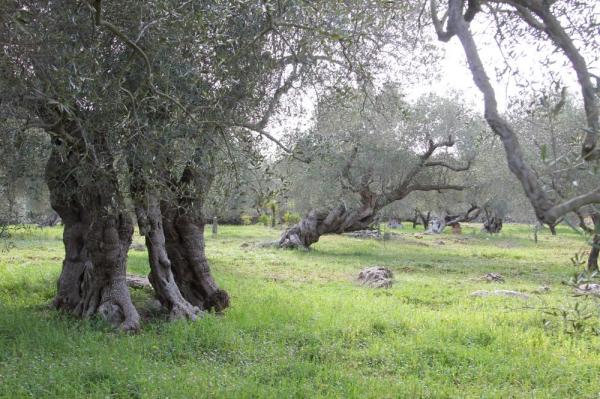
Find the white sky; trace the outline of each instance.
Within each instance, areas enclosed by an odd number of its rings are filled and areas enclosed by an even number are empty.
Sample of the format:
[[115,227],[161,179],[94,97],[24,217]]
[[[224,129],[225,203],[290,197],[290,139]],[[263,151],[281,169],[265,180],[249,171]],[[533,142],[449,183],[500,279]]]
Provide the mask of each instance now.
[[[543,69],[538,62],[545,57],[550,56],[557,61],[553,70],[560,75],[570,94],[576,98],[580,98],[578,85],[572,69],[561,65],[566,60],[562,54],[553,54],[553,49],[549,44],[539,52],[535,46],[526,40],[522,40],[515,45],[516,54],[522,54],[515,60],[511,59],[511,64],[519,71],[518,75],[505,74],[501,81],[497,80],[495,68],[503,68],[504,64],[503,57],[494,39],[489,33],[495,31],[495,27],[488,26],[483,20],[477,24],[473,23],[472,27],[482,60],[486,65],[486,71],[494,86],[499,107],[501,111],[506,109],[510,99],[519,95],[518,83],[524,84],[528,81],[548,81]],[[463,49],[455,36],[449,43],[436,42],[442,55],[435,69],[439,72],[439,76],[433,76],[428,80],[424,80],[404,86],[408,101],[413,101],[422,95],[432,92],[441,96],[462,93],[464,101],[478,111],[483,112],[482,96],[473,81],[471,73],[468,69]],[[316,97],[307,93],[300,95],[296,91],[286,102],[286,111],[272,121],[269,130],[277,137],[282,137],[286,131],[299,129],[304,131],[310,127],[315,107]],[[591,71],[600,71],[600,65],[589,65]],[[393,71],[393,66],[390,70],[390,77],[401,73]]]

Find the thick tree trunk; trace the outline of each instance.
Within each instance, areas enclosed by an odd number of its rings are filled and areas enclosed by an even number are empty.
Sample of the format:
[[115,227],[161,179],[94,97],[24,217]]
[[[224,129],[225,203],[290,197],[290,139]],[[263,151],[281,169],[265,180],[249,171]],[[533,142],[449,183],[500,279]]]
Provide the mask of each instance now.
[[134,156],[129,156],[128,165],[131,176],[131,182],[130,186],[139,228],[140,234],[144,236],[147,250],[150,269],[148,279],[154,290],[156,298],[160,301],[163,308],[168,312],[170,320],[185,318],[193,320],[201,313],[200,308],[193,305],[184,298],[177,284],[167,250],[160,200],[146,180],[143,167]]
[[86,265],[90,261],[85,244],[85,234],[89,227],[89,218],[75,197],[77,183],[72,175],[66,175],[67,164],[62,162],[57,151],[53,151],[47,164],[46,171],[46,181],[49,188],[51,206],[62,218],[64,227],[63,234],[63,242],[65,250],[65,256],[61,273],[57,282],[57,293],[53,301],[53,306],[58,309],[62,309],[71,312],[75,309],[81,300],[81,285]]
[[598,263],[600,252],[600,214],[595,214],[591,217],[594,223],[594,234],[592,242],[592,248],[588,260],[588,270],[592,272],[599,270]]
[[[208,167],[198,168],[196,164],[190,164],[186,168],[179,182],[174,185],[172,193],[174,197],[170,202],[162,201],[161,207],[166,244],[166,248],[176,282],[182,295],[188,302],[202,310],[220,312],[229,306],[229,297],[227,293],[218,287],[211,274],[209,265],[205,253],[204,230],[205,223],[202,212],[203,201],[212,181],[213,175]],[[196,161],[204,166],[204,155],[199,148],[196,155]]]
[[229,306],[229,295],[223,290],[219,289],[211,274],[209,265],[205,255],[204,234],[204,222],[200,216],[181,214],[181,209],[163,208],[163,225],[166,242],[166,248],[176,282],[182,295],[188,302],[202,310],[212,310],[220,312]]
[[86,317],[99,313],[106,320],[125,331],[133,331],[139,329],[139,316],[131,300],[126,280],[127,253],[132,240],[133,230],[133,222],[127,213],[123,212],[112,214],[106,212],[107,203],[104,199],[97,202],[98,207],[93,218],[93,223],[86,237],[86,246],[89,252],[90,260],[85,269],[84,278],[81,286],[82,298],[75,311],[79,315]]
[[63,236],[65,248],[65,259],[63,263],[63,269],[59,278],[57,294],[53,302],[56,308],[83,317],[89,317],[98,314],[115,326],[125,330],[137,330],[139,326],[139,316],[132,303],[126,283],[126,272],[127,252],[130,245],[133,232],[133,224],[125,209],[124,202],[119,192],[116,176],[111,163],[105,163],[105,169],[97,171],[98,175],[92,179],[86,178],[85,186],[79,183],[73,168],[82,166],[76,164],[78,158],[71,154],[72,160],[64,160],[55,148],[47,164],[46,178],[51,195],[51,202],[54,209],[61,217],[65,226]]
[[486,232],[490,234],[494,234],[499,233],[502,229],[503,225],[503,221],[502,218],[496,216],[492,216],[487,218],[486,219],[483,226],[483,227]]
[[281,237],[278,244],[282,248],[302,248],[306,249],[318,241],[321,236],[327,234],[343,234],[341,233],[367,229],[371,225],[375,217],[376,211],[372,206],[363,206],[358,209],[347,209],[343,204],[333,209],[325,211],[315,210],[310,211],[301,221],[284,232]]
[[146,246],[148,251],[149,262],[151,271],[148,278],[155,292],[157,298],[165,309],[169,312],[170,319],[177,319],[186,318],[194,320],[201,312],[200,308],[193,305],[184,298],[178,286],[174,275],[173,275],[171,263],[167,252],[166,241],[163,226],[163,219],[158,200],[154,197],[150,196],[147,200],[147,208],[136,207],[136,211],[140,227],[140,231],[145,237]]

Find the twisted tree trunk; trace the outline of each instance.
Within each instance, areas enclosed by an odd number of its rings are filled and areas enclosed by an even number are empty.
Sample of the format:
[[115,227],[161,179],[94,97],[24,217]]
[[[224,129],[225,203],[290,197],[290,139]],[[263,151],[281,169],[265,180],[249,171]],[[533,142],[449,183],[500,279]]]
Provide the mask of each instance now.
[[62,218],[65,226],[63,237],[65,248],[65,258],[62,271],[58,281],[57,295],[52,303],[55,307],[81,317],[89,317],[98,314],[113,325],[127,331],[139,329],[139,315],[132,303],[126,283],[126,272],[127,252],[130,245],[133,232],[132,220],[125,211],[124,201],[119,191],[115,172],[110,157],[104,162],[100,162],[88,171],[95,172],[92,180],[87,175],[84,185],[77,179],[78,173],[73,169],[81,167],[83,160],[71,152],[63,158],[55,146],[47,165],[46,178],[50,190],[52,207]]
[[208,261],[205,255],[204,232],[204,222],[201,217],[180,214],[176,211],[171,211],[163,214],[163,220],[167,252],[170,258],[175,279],[183,297],[191,304],[203,310],[220,312],[229,306],[229,296],[224,290],[220,289],[212,277]]
[[[131,178],[130,186],[139,228],[140,234],[144,236],[147,250],[150,269],[148,279],[154,290],[156,296],[165,310],[169,312],[170,320],[185,318],[193,320],[201,313],[200,308],[193,305],[184,298],[177,284],[167,250],[165,234],[163,224],[163,217],[158,196],[158,188],[148,182],[144,172],[144,166],[132,151],[127,160]],[[136,143],[136,145],[143,145],[143,143]]]
[[348,209],[342,204],[337,207],[330,210],[312,210],[301,221],[284,232],[281,237],[278,245],[282,248],[302,248],[306,249],[319,240],[320,236],[327,234],[341,234],[345,232],[349,232],[366,229],[372,224],[377,211],[373,206],[365,205],[357,209]]
[[82,282],[86,264],[90,260],[85,245],[85,234],[89,227],[89,217],[75,196],[78,186],[74,177],[68,173],[67,163],[62,161],[58,153],[55,149],[51,154],[46,167],[45,178],[49,189],[51,206],[62,218],[64,227],[63,234],[63,242],[65,250],[65,256],[61,273],[57,282],[57,293],[53,301],[53,306],[58,309],[62,309],[71,312],[76,308],[81,299],[80,287]]
[[137,207],[138,220],[140,225],[140,231],[145,237],[146,246],[148,251],[149,262],[151,271],[148,277],[157,297],[163,306],[170,314],[170,319],[188,318],[194,321],[201,311],[199,307],[193,305],[184,298],[178,286],[172,270],[171,262],[168,255],[164,230],[163,225],[163,217],[160,209],[159,202],[155,197],[151,196],[148,199],[147,209],[143,213],[142,208]]
[[178,183],[174,184],[172,192],[174,196],[170,201],[162,201],[161,207],[166,249],[177,285],[183,297],[191,304],[202,310],[212,310],[220,312],[229,306],[229,297],[226,292],[218,287],[211,274],[209,265],[205,254],[204,233],[205,223],[202,212],[203,199],[211,184],[213,175],[208,168],[200,170],[189,164]]

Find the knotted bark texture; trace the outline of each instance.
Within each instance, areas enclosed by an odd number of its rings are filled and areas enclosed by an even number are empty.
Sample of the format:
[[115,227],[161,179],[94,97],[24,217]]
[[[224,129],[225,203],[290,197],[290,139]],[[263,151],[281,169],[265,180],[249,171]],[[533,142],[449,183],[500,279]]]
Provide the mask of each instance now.
[[353,210],[349,210],[342,204],[335,208],[330,210],[313,210],[297,224],[284,232],[279,242],[279,246],[283,248],[307,248],[318,241],[321,236],[327,234],[341,234],[345,232],[349,232],[366,229],[373,222],[376,210],[368,206]]
[[[54,308],[82,317],[89,317],[99,315],[118,328],[129,331],[139,329],[139,315],[132,303],[126,282],[126,272],[127,252],[131,242],[133,231],[132,220],[126,212],[123,198],[119,191],[118,184],[112,161],[107,152],[97,152],[96,157],[108,157],[102,162],[97,162],[92,169],[96,172],[93,180],[82,174],[82,158],[72,151],[55,146],[47,164],[46,179],[50,192],[52,208],[60,215],[64,225],[63,241],[65,248],[65,257],[61,274],[58,281],[57,294],[53,301]],[[97,147],[101,149],[104,143],[99,142]]]
[[212,174],[200,172],[193,164],[187,166],[181,178],[170,183],[169,193],[162,193],[164,200],[158,200],[158,191],[147,183],[135,164],[135,160],[131,159],[129,165],[133,176],[131,189],[134,199],[140,232],[145,236],[151,270],[149,279],[161,304],[169,313],[171,319],[186,318],[194,320],[203,311],[213,310],[219,312],[229,306],[229,297],[225,291],[219,288],[213,278],[205,255],[204,238],[204,221],[201,210],[204,196],[210,186]]

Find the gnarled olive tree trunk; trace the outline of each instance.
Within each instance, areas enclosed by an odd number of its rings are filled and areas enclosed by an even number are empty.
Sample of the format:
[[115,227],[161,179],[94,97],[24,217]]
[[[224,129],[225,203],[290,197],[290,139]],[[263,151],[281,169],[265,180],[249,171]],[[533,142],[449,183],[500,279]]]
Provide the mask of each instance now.
[[[51,205],[61,217],[65,226],[63,236],[65,248],[65,259],[63,263],[63,269],[59,278],[57,294],[53,302],[56,308],[83,317],[88,317],[98,314],[115,326],[125,330],[137,330],[139,326],[139,315],[132,303],[126,282],[126,272],[127,252],[131,242],[133,231],[133,222],[125,210],[124,200],[119,190],[116,174],[108,152],[97,151],[95,165],[89,164],[84,177],[81,172],[82,163],[89,161],[69,151],[62,154],[55,146],[47,165],[46,178],[51,195]],[[85,182],[78,180],[85,178]]]
[[61,273],[57,283],[57,293],[53,301],[53,307],[73,312],[81,300],[81,285],[86,265],[90,261],[85,243],[85,236],[90,224],[89,216],[75,196],[78,186],[74,176],[69,173],[67,162],[62,160],[56,148],[51,154],[46,167],[45,178],[49,189],[51,206],[63,220],[63,242],[65,250],[65,256]]
[[163,213],[163,221],[166,243],[166,247],[178,288],[185,299],[193,305],[203,310],[212,310],[220,312],[229,306],[229,297],[227,293],[218,287],[211,274],[210,268],[205,254],[204,233],[204,221],[202,217],[183,213],[175,209],[170,209]]
[[306,249],[319,240],[320,236],[327,234],[343,234],[341,233],[367,229],[373,222],[377,210],[372,204],[368,203],[356,209],[348,209],[342,204],[337,207],[330,210],[312,210],[297,224],[293,226],[284,232],[281,237],[278,244],[282,248],[302,248]]
[[169,201],[162,201],[161,206],[164,233],[167,252],[178,288],[185,299],[191,304],[203,310],[212,310],[220,312],[229,306],[229,296],[224,290],[220,289],[212,277],[208,261],[205,254],[204,231],[205,223],[202,212],[203,200],[212,182],[213,176],[209,168],[201,170],[193,166],[187,166],[179,182],[173,186],[172,194],[175,196]]
[[204,221],[202,213],[203,199],[211,184],[213,175],[210,165],[202,161],[205,151],[198,147],[194,158],[186,167],[180,179],[173,179],[164,174],[159,182],[146,181],[142,167],[133,156],[128,161],[131,174],[131,190],[135,205],[140,232],[145,237],[151,271],[149,279],[161,304],[169,311],[171,319],[182,318],[194,319],[203,311],[213,310],[219,313],[229,305],[229,298],[226,292],[218,288],[213,278],[205,255],[204,240]]
[[163,225],[163,218],[158,199],[149,195],[145,209],[136,205],[136,211],[141,234],[145,235],[145,240],[148,253],[149,262],[151,271],[148,277],[157,297],[163,306],[170,314],[170,319],[174,319],[187,318],[193,320],[200,314],[201,310],[198,306],[194,306],[184,298],[177,284],[167,250],[164,230]]

